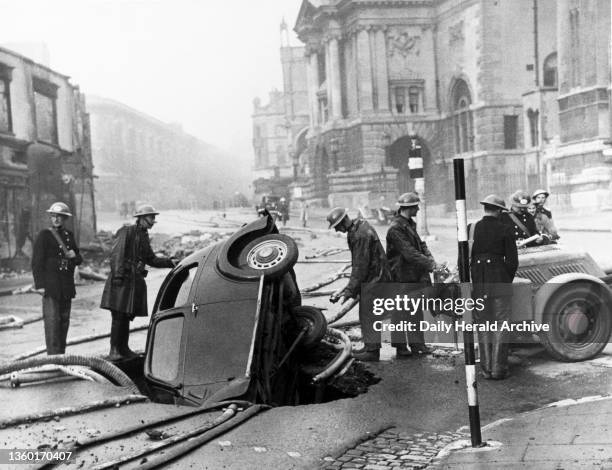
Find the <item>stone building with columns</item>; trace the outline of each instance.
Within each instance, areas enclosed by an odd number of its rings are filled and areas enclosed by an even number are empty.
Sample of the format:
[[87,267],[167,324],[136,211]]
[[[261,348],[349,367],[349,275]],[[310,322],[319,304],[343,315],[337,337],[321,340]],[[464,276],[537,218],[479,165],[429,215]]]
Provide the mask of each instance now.
[[254,176],[254,196],[256,201],[260,200],[262,195],[269,194],[300,197],[300,192],[291,194],[291,185],[299,176],[298,172],[300,158],[304,164],[306,145],[306,133],[309,127],[305,53],[304,47],[290,47],[287,26],[284,20],[281,26],[281,43],[280,54],[283,78],[283,91],[274,90],[269,93],[268,103],[262,104],[259,98],[253,100],[253,146],[255,158],[253,170]]
[[466,159],[468,207],[476,208],[478,199],[493,191],[506,197],[517,188],[532,190],[541,186],[551,187],[556,204],[574,207],[601,206],[604,193],[599,193],[610,185],[610,171],[604,159],[605,143],[610,137],[610,4],[609,0],[303,0],[294,29],[306,48],[309,111],[308,148],[296,187],[306,197],[323,205],[365,206],[378,203],[381,196],[391,200],[401,193],[415,188],[408,169],[408,151],[414,141],[421,145],[425,178],[425,193],[430,213],[445,213],[453,208],[452,158],[460,156]]

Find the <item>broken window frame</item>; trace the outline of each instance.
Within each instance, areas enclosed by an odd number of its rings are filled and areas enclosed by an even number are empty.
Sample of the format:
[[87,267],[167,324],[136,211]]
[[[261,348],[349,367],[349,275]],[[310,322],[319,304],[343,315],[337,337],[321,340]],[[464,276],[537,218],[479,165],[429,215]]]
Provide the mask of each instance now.
[[[58,86],[50,82],[35,77],[33,78],[34,100],[34,109],[36,128],[36,136],[39,141],[55,145],[58,145],[58,130],[57,107],[57,94]],[[51,108],[44,111],[48,114],[47,119],[51,122],[43,121],[43,110],[41,106],[47,99]]]

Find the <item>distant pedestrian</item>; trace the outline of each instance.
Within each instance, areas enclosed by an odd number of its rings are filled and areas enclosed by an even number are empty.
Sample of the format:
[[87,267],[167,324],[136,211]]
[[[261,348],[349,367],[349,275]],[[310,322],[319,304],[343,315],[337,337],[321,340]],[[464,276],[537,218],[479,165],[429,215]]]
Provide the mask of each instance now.
[[136,211],[136,202],[133,200],[129,202],[129,214],[132,216],[134,216]]
[[[398,210],[387,233],[387,257],[389,261],[393,282],[415,284],[415,290],[432,285],[429,273],[435,270],[437,265],[427,245],[420,237],[417,231],[416,223],[413,219],[419,211],[420,200],[417,194],[412,191],[401,195],[398,200]],[[432,352],[425,342],[423,332],[419,327],[423,318],[423,309],[418,309],[402,318],[413,325],[413,331],[408,333],[408,342],[412,354],[419,357]],[[411,355],[407,350],[405,336],[396,333],[392,338],[392,344],[396,347],[398,357]]]
[[41,231],[35,240],[32,257],[32,268],[35,289],[43,293],[42,306],[47,354],[65,354],[67,335],[70,321],[71,303],[76,294],[74,279],[75,266],[82,264],[82,258],[79,252],[73,233],[64,227],[66,220],[72,215],[67,205],[61,202],[55,202],[46,212],[50,214],[51,227]]
[[[474,299],[483,299],[485,308],[481,311],[475,309],[473,313],[475,323],[484,325],[488,328],[478,334],[481,373],[487,379],[505,379],[508,374],[508,335],[500,330],[501,322],[509,320],[511,311],[512,282],[518,267],[518,257],[514,234],[510,226],[502,222],[501,215],[506,209],[505,202],[499,197],[493,194],[486,197],[480,202],[484,207],[484,217],[479,221],[468,226],[469,239],[472,244],[470,252],[470,265]],[[497,325],[497,331],[493,330],[492,325]]]
[[169,258],[157,257],[151,248],[148,231],[156,222],[155,218],[159,213],[150,205],[145,204],[139,207],[134,215],[137,223],[124,226],[118,230],[113,245],[110,260],[111,271],[107,279],[102,296],[101,308],[111,310],[112,317],[109,359],[113,361],[137,356],[128,346],[129,334],[129,324],[137,316],[148,316],[147,293],[145,278],[147,274],[146,265],[161,268],[173,268],[176,263]]
[[120,217],[124,219],[127,218],[128,214],[128,203],[124,201],[120,203]]
[[309,205],[307,201],[303,200],[301,204],[300,216],[301,224],[302,222],[302,227],[306,228],[308,223],[309,215]]
[[[363,286],[370,283],[385,282],[390,281],[390,274],[387,260],[384,250],[376,232],[365,219],[352,220],[348,215],[346,209],[337,207],[330,212],[327,217],[329,228],[342,233],[347,233],[347,241],[351,254],[351,274],[348,284],[341,290],[331,295],[330,302],[335,303],[339,301],[342,305],[350,298],[356,299],[360,294]],[[353,351],[353,356],[357,359],[364,361],[378,361],[381,345],[381,339],[380,332],[374,331],[373,324],[375,318],[370,309],[363,311],[360,307],[359,314],[364,348]]]

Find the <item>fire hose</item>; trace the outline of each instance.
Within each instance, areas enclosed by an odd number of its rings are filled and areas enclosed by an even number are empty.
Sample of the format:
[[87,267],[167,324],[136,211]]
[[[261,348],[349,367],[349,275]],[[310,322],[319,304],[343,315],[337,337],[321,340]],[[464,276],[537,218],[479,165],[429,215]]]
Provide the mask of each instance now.
[[[339,352],[332,362],[320,373],[313,377],[312,382],[317,383],[331,377],[351,358],[352,346],[351,341],[345,333],[339,330],[332,328],[327,328],[328,335],[336,338],[340,340]],[[333,348],[337,346],[332,344]]]

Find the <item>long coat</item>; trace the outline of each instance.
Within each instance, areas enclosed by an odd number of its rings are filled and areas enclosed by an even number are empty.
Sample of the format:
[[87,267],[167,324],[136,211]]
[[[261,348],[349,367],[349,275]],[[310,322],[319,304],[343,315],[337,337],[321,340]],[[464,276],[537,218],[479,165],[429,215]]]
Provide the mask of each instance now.
[[[471,250],[471,275],[475,296],[502,296],[511,294],[511,285],[519,264],[514,232],[510,227],[497,217],[491,216],[485,216],[476,223],[473,229],[473,244]],[[472,228],[468,227],[469,232],[472,233]]]
[[361,285],[365,283],[390,281],[390,273],[384,249],[374,228],[366,221],[362,219],[357,219],[352,223],[347,232],[347,241],[351,254],[352,263],[351,274],[348,284],[343,290],[343,295],[354,298],[360,294]]
[[[74,272],[76,266],[81,264],[83,260],[80,254],[72,232],[63,228],[58,229],[50,228],[41,231],[35,240],[32,257],[32,270],[35,288],[45,288],[45,296],[57,299],[71,299],[75,297]],[[50,230],[55,231],[59,236],[68,250],[72,250],[76,253],[76,257],[71,259],[66,258],[59,244]]]
[[425,242],[421,239],[416,229],[416,224],[412,219],[397,215],[388,230],[386,239],[387,243],[387,257],[389,261],[392,277],[394,282],[410,283],[430,283],[429,273],[435,268],[435,261]]
[[120,228],[115,236],[110,259],[111,271],[105,285],[100,307],[116,312],[123,313],[132,318],[136,316],[148,316],[147,295],[147,289],[145,281],[146,272],[145,265],[162,268],[172,268],[174,263],[168,258],[155,256],[151,246],[147,230],[136,224]]

